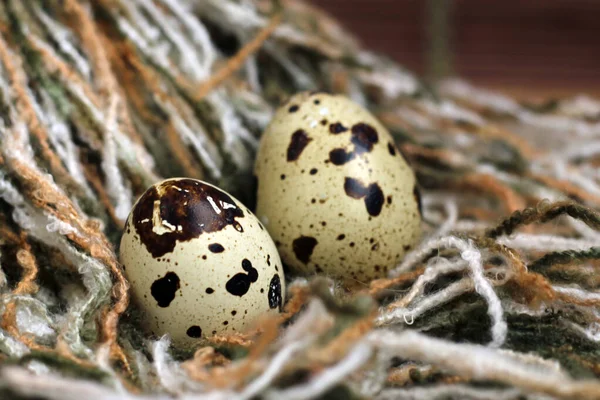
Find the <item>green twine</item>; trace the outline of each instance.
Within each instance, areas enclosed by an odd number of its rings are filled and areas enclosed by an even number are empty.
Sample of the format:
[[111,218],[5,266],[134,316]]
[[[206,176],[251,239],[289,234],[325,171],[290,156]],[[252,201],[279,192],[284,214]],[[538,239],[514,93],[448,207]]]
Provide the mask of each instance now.
[[589,208],[574,202],[560,202],[549,204],[546,200],[539,203],[537,207],[530,207],[523,210],[514,212],[511,216],[501,222],[498,226],[487,231],[485,236],[491,238],[496,238],[503,235],[509,235],[521,226],[528,225],[537,222],[545,223],[558,217],[564,214],[581,221],[593,229],[600,230],[600,214]]
[[84,378],[100,382],[110,378],[110,375],[106,372],[98,368],[91,366],[83,366],[75,362],[56,353],[42,352],[43,351],[32,350],[30,353],[25,355],[17,360],[11,360],[5,361],[5,365],[13,364],[24,365],[32,361],[38,361],[57,369],[63,373],[71,376]]
[[554,265],[563,265],[578,262],[582,262],[587,260],[600,259],[600,247],[593,247],[587,250],[579,251],[570,250],[559,252],[555,252],[549,253],[528,265],[530,269],[534,269],[548,268]]

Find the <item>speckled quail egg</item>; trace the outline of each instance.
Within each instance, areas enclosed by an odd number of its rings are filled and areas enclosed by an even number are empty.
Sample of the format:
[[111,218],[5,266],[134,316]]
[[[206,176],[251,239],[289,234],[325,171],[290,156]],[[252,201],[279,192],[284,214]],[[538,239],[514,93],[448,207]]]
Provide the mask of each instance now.
[[277,111],[262,137],[255,166],[257,182],[257,214],[275,241],[283,261],[296,273],[308,274],[319,272],[351,282],[364,282],[385,276],[417,242],[421,233],[420,197],[413,171],[397,148],[387,129],[369,112],[344,96],[313,92],[297,94]]
[[217,187],[195,179],[178,178],[165,180],[150,187],[135,204],[127,220],[120,246],[120,259],[131,286],[132,297],[144,314],[144,325],[154,335],[170,334],[175,344],[183,347],[195,345],[203,338],[218,334],[243,331],[251,327],[260,316],[281,311],[285,287],[282,264],[276,248],[268,233],[258,219],[237,200]]

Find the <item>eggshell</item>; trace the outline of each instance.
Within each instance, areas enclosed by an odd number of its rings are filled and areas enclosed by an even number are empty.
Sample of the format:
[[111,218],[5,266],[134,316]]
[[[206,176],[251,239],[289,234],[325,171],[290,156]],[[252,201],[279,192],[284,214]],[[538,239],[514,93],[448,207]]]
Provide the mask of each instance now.
[[373,115],[346,97],[321,93],[302,93],[295,96],[279,109],[262,137],[255,166],[257,181],[257,215],[274,239],[284,263],[297,273],[308,274],[319,272],[360,283],[385,276],[417,242],[421,234],[420,200],[414,173],[395,145],[390,133]]
[[204,338],[217,334],[243,331],[251,327],[260,316],[281,311],[285,287],[282,265],[275,245],[264,227],[252,213],[237,200],[217,187],[195,179],[178,178],[165,180],[149,188],[136,203],[127,220],[120,246],[120,258],[131,286],[132,297],[145,315],[144,324],[149,331],[156,335],[169,334],[177,346],[192,346]]

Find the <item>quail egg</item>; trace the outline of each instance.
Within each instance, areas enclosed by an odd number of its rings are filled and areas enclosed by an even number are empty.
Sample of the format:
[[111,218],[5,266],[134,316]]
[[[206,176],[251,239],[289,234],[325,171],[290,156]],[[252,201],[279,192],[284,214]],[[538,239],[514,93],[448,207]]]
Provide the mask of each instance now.
[[420,197],[414,173],[396,146],[387,129],[367,110],[345,97],[323,93],[304,93],[293,97],[277,111],[262,137],[255,166],[257,185],[257,214],[275,241],[282,259],[294,272],[303,274],[322,273],[358,283],[385,276],[417,242],[421,233]]
[[279,312],[282,307],[285,285],[282,264],[276,248],[268,233],[256,217],[236,199],[213,185],[194,179],[179,178],[165,180],[150,187],[135,204],[127,220],[120,246],[120,259],[131,286],[132,298],[144,314],[144,325],[154,335],[170,334],[175,345],[184,347],[196,344],[202,339],[213,335],[247,330],[263,314]]

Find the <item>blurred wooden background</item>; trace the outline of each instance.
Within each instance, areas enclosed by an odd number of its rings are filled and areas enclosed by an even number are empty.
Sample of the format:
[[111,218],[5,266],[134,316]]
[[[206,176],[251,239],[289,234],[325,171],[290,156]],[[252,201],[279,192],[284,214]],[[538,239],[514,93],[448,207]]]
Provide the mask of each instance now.
[[[600,97],[600,0],[436,0],[449,2],[449,26],[453,73],[479,84],[522,97],[560,96],[584,92]],[[433,0],[310,0],[315,4],[327,10],[360,38],[369,48],[386,53],[418,74],[425,74],[429,71],[428,58],[428,28],[431,19],[427,7]]]

